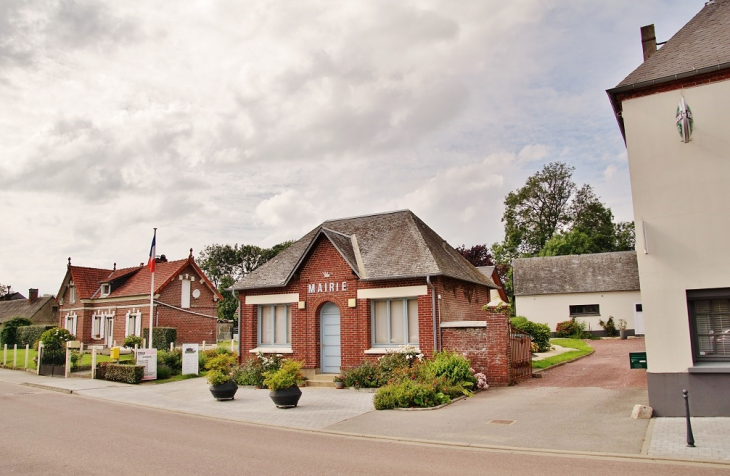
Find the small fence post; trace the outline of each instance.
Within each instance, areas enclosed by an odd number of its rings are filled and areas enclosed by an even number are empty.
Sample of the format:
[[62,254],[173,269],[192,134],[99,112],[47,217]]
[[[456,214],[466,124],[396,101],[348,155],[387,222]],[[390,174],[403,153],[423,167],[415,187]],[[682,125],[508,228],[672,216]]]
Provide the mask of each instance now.
[[[147,339],[145,338],[144,337],[142,343],[142,348],[147,348]],[[136,345],[135,348],[137,347]]]
[[203,351],[205,351],[206,345],[206,341],[204,340],[203,339],[202,346]]
[[174,350],[174,342],[170,342],[170,352],[173,352]]
[[[136,365],[137,360],[138,344],[135,344],[134,349],[134,361]],[[143,348],[146,348],[146,345],[144,345]]]
[[231,352],[234,352],[235,350],[234,341],[235,343],[234,339],[231,339],[231,344],[230,348]]
[[40,376],[40,369],[42,360],[43,348],[43,343],[39,341],[38,347],[37,360],[37,365],[36,374]]
[[26,344],[25,349],[25,367],[23,367],[27,370],[28,369],[29,359],[29,344]]
[[13,355],[13,368],[18,368],[17,361],[17,344],[18,343],[14,344]]
[[91,363],[91,376],[92,380],[96,378],[96,369],[97,353],[97,349],[95,346],[92,348]]
[[3,366],[6,366],[7,362],[7,344],[4,344],[3,353]]
[[688,401],[688,390],[684,389],[682,391],[685,403],[686,417],[687,439],[687,447],[695,447],[695,442],[691,426],[690,417],[690,413]]

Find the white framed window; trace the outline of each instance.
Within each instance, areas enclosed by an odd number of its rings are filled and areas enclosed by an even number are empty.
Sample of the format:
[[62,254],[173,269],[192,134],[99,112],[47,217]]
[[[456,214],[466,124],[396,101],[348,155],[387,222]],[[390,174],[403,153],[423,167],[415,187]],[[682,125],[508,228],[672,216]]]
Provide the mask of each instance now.
[[126,315],[125,337],[132,335],[141,336],[141,324],[142,318],[141,311],[128,311]]
[[92,339],[104,339],[106,335],[106,330],[107,324],[109,320],[114,314],[107,312],[95,312],[92,316],[92,331],[91,335]]
[[67,313],[65,316],[64,328],[69,331],[72,335],[76,336],[77,322],[77,313]]
[[292,317],[291,305],[287,304],[275,304],[271,305],[258,305],[258,346],[291,346],[291,333]]
[[75,304],[76,300],[76,289],[73,282],[70,282],[69,287],[69,303],[71,304]]
[[106,283],[101,285],[101,297],[105,297],[109,295],[110,293],[110,284]]
[[183,279],[181,282],[181,308],[186,308],[184,309],[190,308],[191,298],[190,300],[191,294],[191,281],[188,279]]
[[417,298],[404,298],[400,299],[371,300],[372,332],[372,339],[373,347],[390,347],[394,345],[418,345],[418,309]]

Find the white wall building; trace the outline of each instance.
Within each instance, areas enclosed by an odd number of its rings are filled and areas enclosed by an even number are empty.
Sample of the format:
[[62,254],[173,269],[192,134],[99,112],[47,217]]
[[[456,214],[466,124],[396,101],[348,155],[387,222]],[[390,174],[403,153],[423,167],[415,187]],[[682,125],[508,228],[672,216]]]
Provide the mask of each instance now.
[[[701,11],[658,51],[653,26],[641,28],[646,61],[615,88],[608,92],[627,146],[637,235],[636,242],[645,323],[650,405],[658,416],[680,416],[684,414],[682,389],[688,389],[693,416],[730,416],[730,0],[708,2]],[[691,133],[691,140],[679,135],[676,119],[682,101],[688,106],[693,123],[688,129],[689,116],[680,117],[684,129]]]
[[513,262],[513,273],[516,315],[527,317],[533,322],[546,323],[554,333],[558,323],[572,319],[585,323],[586,329],[598,335],[607,335],[599,323],[613,317],[617,327],[620,319],[626,320],[628,335],[643,334],[642,307],[636,256],[635,251],[516,259]]

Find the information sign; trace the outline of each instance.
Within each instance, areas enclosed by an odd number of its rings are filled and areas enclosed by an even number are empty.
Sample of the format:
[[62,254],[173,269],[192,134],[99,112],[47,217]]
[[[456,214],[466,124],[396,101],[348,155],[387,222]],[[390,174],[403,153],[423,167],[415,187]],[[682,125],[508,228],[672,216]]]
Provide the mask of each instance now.
[[193,374],[197,375],[199,372],[199,364],[198,355],[199,351],[198,344],[182,344],[182,375]]
[[139,349],[137,352],[137,365],[144,366],[144,373],[143,380],[155,380],[157,377],[157,349]]

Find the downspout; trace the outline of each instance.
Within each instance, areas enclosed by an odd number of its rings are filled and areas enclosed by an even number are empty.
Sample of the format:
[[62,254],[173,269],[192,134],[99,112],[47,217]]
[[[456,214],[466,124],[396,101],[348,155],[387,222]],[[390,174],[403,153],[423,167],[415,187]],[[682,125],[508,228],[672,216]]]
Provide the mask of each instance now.
[[437,321],[436,298],[435,288],[430,279],[430,275],[427,275],[426,278],[427,285],[431,288],[432,300],[432,311],[433,327],[434,349],[434,353],[438,351]]

